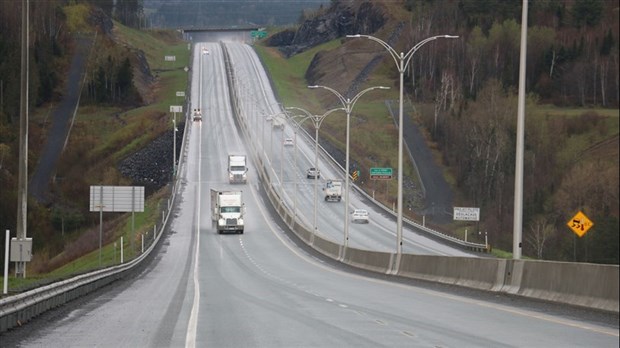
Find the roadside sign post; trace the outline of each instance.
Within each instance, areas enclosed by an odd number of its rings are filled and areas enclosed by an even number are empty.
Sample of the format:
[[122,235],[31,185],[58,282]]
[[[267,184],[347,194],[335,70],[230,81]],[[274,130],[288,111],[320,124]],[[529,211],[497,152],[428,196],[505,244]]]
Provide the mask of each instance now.
[[370,168],[370,179],[373,180],[384,180],[386,183],[385,187],[386,189],[385,193],[387,199],[388,193],[388,180],[391,180],[393,172],[392,168],[386,168],[372,167],[374,168]]
[[134,212],[144,212],[144,186],[90,186],[90,212],[99,212],[100,218],[99,245],[99,266],[102,267],[102,218],[103,212],[132,212],[132,242],[134,232],[133,225]]
[[592,228],[594,224],[583,212],[580,211],[572,217],[567,223],[567,225],[578,237],[582,237]]
[[370,179],[375,180],[391,180],[393,172],[392,168],[370,168]]
[[176,177],[176,135],[177,131],[176,122],[176,114],[177,112],[182,113],[182,106],[176,105],[171,105],[170,108],[170,112],[173,113],[173,173],[172,178]]
[[453,207],[453,220],[460,221],[480,221],[480,208],[474,207]]
[[166,55],[164,58],[165,61],[171,62],[170,65],[171,68],[172,66],[174,61],[175,63],[176,59],[176,56],[170,55]]

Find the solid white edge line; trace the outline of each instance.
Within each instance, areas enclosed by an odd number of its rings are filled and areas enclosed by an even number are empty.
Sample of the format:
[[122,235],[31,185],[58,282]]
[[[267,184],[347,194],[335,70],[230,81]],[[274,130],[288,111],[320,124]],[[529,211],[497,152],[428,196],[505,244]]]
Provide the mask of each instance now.
[[[201,128],[202,122],[198,122],[198,127],[198,177],[198,186],[196,198],[196,223],[195,231],[196,235],[195,252],[193,275],[194,290],[194,294],[191,312],[186,335],[186,340],[185,347],[194,348],[196,344],[197,322],[200,303],[200,286],[198,277],[199,273],[199,256],[200,234],[200,217],[201,207],[200,203],[201,193],[201,154],[202,146]],[[202,80],[200,80],[198,85],[201,85]],[[202,62],[200,64],[202,67]]]

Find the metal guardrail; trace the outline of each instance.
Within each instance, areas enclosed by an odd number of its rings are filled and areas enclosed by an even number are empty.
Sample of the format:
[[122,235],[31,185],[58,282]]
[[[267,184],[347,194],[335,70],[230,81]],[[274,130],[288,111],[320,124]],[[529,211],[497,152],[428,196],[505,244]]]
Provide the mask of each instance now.
[[[155,229],[153,241],[141,255],[128,262],[83,274],[74,277],[0,299],[0,333],[24,324],[33,318],[49,310],[57,307],[83,296],[126,276],[137,269],[151,254],[154,249],[159,243],[167,225],[176,197],[177,186],[179,181],[177,176],[171,183],[171,194],[164,212],[159,230]],[[186,99],[186,119],[184,133],[180,153],[185,154],[187,150],[187,140],[191,124],[188,117],[190,100]],[[183,165],[185,156],[179,156],[179,168]],[[189,56],[193,57],[193,46]],[[189,80],[191,86],[191,73]]]

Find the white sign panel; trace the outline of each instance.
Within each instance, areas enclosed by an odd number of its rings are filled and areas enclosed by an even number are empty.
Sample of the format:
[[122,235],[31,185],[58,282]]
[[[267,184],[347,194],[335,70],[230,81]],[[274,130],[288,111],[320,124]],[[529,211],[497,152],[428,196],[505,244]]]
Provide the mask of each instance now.
[[165,61],[174,61],[176,60],[176,56],[165,56]]
[[12,238],[10,245],[10,262],[30,262],[32,258],[32,238],[23,238],[25,239]]
[[97,212],[101,211],[105,212],[144,212],[144,186],[90,186],[90,212]]
[[466,221],[479,221],[480,215],[480,210],[479,208],[469,207],[454,207],[453,210],[453,220]]
[[170,108],[170,112],[173,113],[182,113],[182,106],[176,105],[171,105]]
[[183,91],[177,91],[176,94],[177,97],[183,97],[185,96],[185,92]]

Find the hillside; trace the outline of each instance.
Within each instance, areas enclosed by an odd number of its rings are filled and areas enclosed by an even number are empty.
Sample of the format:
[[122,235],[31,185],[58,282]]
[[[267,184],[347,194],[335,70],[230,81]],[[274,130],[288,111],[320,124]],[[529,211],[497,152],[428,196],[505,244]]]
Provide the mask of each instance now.
[[[186,44],[177,32],[163,30],[141,31],[127,27],[109,17],[99,8],[85,4],[58,7],[63,14],[64,21],[58,23],[59,37],[63,38],[62,55],[47,63],[56,67],[58,76],[76,76],[58,81],[53,98],[31,108],[29,118],[29,150],[30,174],[35,168],[48,177],[40,181],[42,196],[28,201],[28,236],[33,238],[35,255],[29,267],[29,273],[47,272],[98,249],[98,217],[89,212],[88,198],[90,185],[138,185],[146,187],[147,200],[145,213],[136,223],[137,232],[149,225],[159,217],[159,201],[164,199],[172,171],[172,147],[173,138],[171,117],[166,111],[175,101],[175,91],[187,89],[187,75],[183,69],[187,63],[189,55]],[[17,142],[11,130],[15,127],[4,116],[0,125],[0,149],[11,149],[1,153],[0,180],[1,185],[0,222],[14,234],[17,181]],[[123,234],[130,243],[128,217],[107,213],[104,219],[104,244],[116,240]],[[61,143],[62,150],[51,155],[48,150],[52,141]],[[70,266],[70,272],[80,272],[82,266],[93,267],[94,263]],[[164,55],[175,55],[178,59],[172,63],[161,60]],[[64,106],[67,98],[79,99],[79,103]],[[85,62],[81,67],[68,63],[77,59]],[[103,252],[113,254],[113,247],[111,243]],[[79,91],[77,96],[67,93],[68,89]],[[69,121],[63,121],[58,115],[71,117]],[[58,121],[67,127],[54,127]],[[181,132],[177,139],[180,151]],[[127,257],[133,257],[135,252],[129,251]]]
[[[286,29],[265,40],[261,55],[274,75],[289,82],[274,82],[285,103],[303,106],[318,113],[338,105],[335,97],[325,90],[307,91],[306,86],[315,84],[328,86],[349,97],[367,87],[385,85],[397,91],[398,75],[394,62],[378,43],[364,39],[345,39],[344,35],[361,33],[384,39],[400,53],[426,37],[448,33],[459,36],[458,40],[438,40],[417,50],[405,75],[405,97],[411,111],[409,117],[420,127],[445,179],[455,191],[455,206],[481,207],[482,221],[476,226],[455,222],[443,227],[462,237],[465,228],[486,230],[493,247],[511,251],[512,241],[516,97],[518,62],[520,6],[498,9],[492,22],[488,20],[486,10],[475,6],[476,2],[463,1],[464,6],[458,7],[456,2],[359,2],[337,1],[327,10],[294,29]],[[593,245],[618,245],[618,159],[614,156],[613,145],[618,136],[618,90],[605,75],[618,75],[618,65],[612,63],[618,56],[618,7],[613,2],[595,1],[585,8],[580,3],[557,1],[531,5],[528,38],[528,88],[525,165],[524,254],[548,259],[618,263],[618,252],[595,253]],[[352,158],[362,173],[362,186],[372,194],[377,189],[367,176],[370,167],[385,166],[396,168],[396,130],[386,109],[379,106],[387,99],[397,99],[396,93],[386,94],[382,91],[364,95],[353,118]],[[565,224],[579,209],[601,223],[585,238],[575,240]],[[327,119],[321,130],[322,142],[332,144],[335,152],[344,153],[343,120]],[[421,189],[418,185],[411,162],[404,170],[412,189],[410,196],[416,211],[427,211],[434,198],[426,196],[420,204]],[[386,203],[395,202],[395,183],[390,183]],[[590,90],[583,81],[597,81],[603,88]],[[547,232],[542,236],[535,228],[542,218]],[[584,13],[592,13],[591,19],[584,21]],[[422,216],[414,213],[410,216],[419,221]]]

